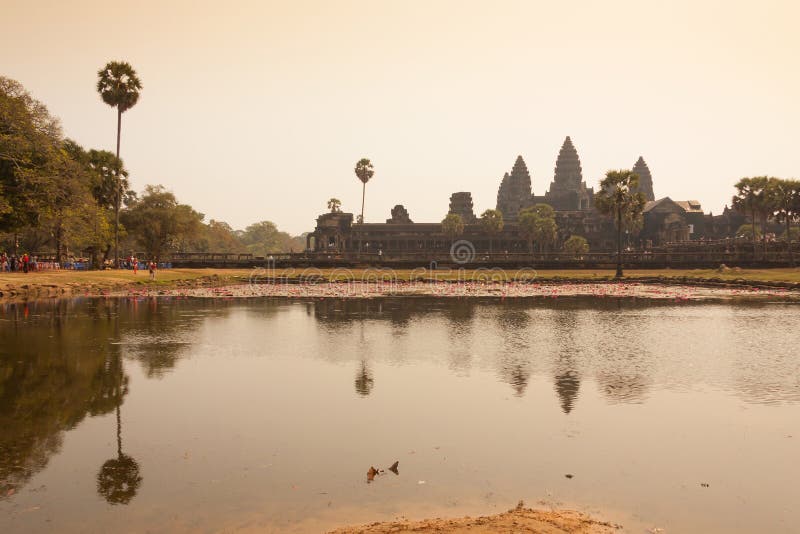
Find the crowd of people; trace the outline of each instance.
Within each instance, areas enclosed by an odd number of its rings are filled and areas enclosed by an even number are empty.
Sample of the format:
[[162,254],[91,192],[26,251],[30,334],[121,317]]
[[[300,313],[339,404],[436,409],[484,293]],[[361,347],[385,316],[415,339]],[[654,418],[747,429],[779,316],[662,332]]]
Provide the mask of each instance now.
[[[73,258],[66,262],[62,263],[50,260],[40,261],[39,257],[24,253],[20,256],[0,252],[0,272],[17,272],[24,273],[48,270],[75,269],[83,269],[92,268],[89,259]],[[143,261],[132,256],[119,260],[117,268],[122,269],[133,270],[134,274],[138,274],[138,269],[147,269],[151,279],[155,279],[156,274],[160,266],[155,260]],[[104,263],[103,268],[114,268],[114,260],[108,260]],[[167,263],[166,267],[171,266]]]
[[37,271],[47,267],[47,261],[44,266],[36,256],[31,256],[25,252],[19,257],[14,254],[8,255],[4,252],[0,254],[0,272],[22,272],[27,273],[30,271]]

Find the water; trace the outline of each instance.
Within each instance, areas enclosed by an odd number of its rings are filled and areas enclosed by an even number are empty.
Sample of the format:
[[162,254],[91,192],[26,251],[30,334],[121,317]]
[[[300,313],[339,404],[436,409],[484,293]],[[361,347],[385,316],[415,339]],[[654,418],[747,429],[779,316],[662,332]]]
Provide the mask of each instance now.
[[[528,505],[576,508],[622,522],[631,533],[658,526],[668,532],[799,532],[800,518],[800,359],[797,348],[800,307],[790,304],[648,304],[608,299],[484,300],[433,299],[311,300],[307,301],[138,299],[81,300],[0,307],[0,532],[102,532],[255,530],[315,532],[340,525],[395,518],[487,513],[507,510],[523,498]],[[365,476],[370,465],[384,469],[399,459],[399,475],[387,471],[368,484]]]

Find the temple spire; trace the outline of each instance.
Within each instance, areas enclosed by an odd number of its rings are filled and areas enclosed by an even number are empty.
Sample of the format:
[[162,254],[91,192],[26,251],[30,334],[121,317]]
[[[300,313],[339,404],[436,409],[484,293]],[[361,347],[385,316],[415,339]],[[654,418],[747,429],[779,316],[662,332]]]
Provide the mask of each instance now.
[[582,175],[582,170],[579,157],[576,149],[568,135],[563,143],[558,155],[554,171],[554,179],[551,185],[550,191],[567,190],[576,191],[580,189],[583,180]]
[[519,212],[522,208],[526,207],[529,202],[532,194],[531,177],[526,165],[521,155],[516,158],[511,173],[505,173],[498,191],[497,204],[497,209],[502,212],[505,219],[510,220],[515,220]]
[[655,199],[653,187],[653,182],[651,173],[644,159],[640,156],[636,162],[632,170],[639,176],[639,186],[636,191],[643,193],[647,201],[654,201]]

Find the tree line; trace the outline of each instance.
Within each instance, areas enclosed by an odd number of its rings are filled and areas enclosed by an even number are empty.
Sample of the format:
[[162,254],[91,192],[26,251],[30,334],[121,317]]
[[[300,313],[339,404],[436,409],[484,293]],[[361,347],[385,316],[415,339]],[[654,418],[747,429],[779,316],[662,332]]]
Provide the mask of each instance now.
[[149,258],[164,258],[173,251],[248,253],[256,255],[304,250],[305,236],[290,236],[268,221],[257,222],[242,230],[235,230],[225,222],[210,220],[187,204],[180,203],[175,195],[160,185],[147,185],[141,193],[131,190],[128,171],[118,154],[122,114],[136,103],[141,83],[129,65],[112,61],[98,73],[98,90],[104,102],[117,108],[118,121],[117,153],[84,147],[64,135],[59,121],[17,81],[0,76],[0,253],[20,255],[24,252],[52,256],[57,262],[72,257],[88,257],[96,267],[113,262],[118,255],[144,254]]
[[760,237],[765,255],[767,250],[767,236],[768,224],[772,222],[783,225],[784,229],[783,235],[789,244],[788,249],[791,263],[795,264],[790,240],[797,238],[797,228],[792,228],[792,223],[800,220],[800,180],[763,176],[742,178],[735,184],[736,192],[732,200],[733,208],[750,219],[751,223],[740,228],[737,234],[749,233],[752,238],[754,253],[757,247],[757,242]]

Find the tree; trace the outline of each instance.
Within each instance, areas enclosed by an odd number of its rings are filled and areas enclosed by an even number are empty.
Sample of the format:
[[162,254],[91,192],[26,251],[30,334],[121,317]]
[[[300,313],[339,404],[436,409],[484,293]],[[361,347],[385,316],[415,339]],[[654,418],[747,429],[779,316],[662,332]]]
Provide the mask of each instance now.
[[250,225],[239,235],[240,239],[245,245],[248,251],[253,254],[259,256],[266,256],[273,253],[290,252],[297,250],[304,250],[306,245],[305,236],[292,236],[286,232],[280,231],[274,223],[270,221],[262,221]]
[[201,228],[202,220],[204,216],[194,210],[189,206],[178,202],[174,194],[168,191],[162,186],[147,185],[141,198],[136,200],[124,214],[124,224],[151,258],[158,259],[163,257],[168,251],[181,249],[183,245],[197,236]]
[[609,170],[600,185],[600,190],[595,197],[595,206],[601,214],[613,217],[617,230],[617,259],[616,278],[621,278],[623,274],[622,265],[622,235],[623,229],[636,228],[642,216],[646,199],[642,192],[634,192],[638,189],[639,179],[637,174],[629,170]]
[[[108,259],[116,234],[112,225],[114,221],[118,186],[122,189],[124,202],[128,205],[135,196],[135,192],[129,189],[128,172],[121,161],[110,151],[92,149],[87,151],[74,141],[67,139],[63,147],[71,158],[81,165],[88,175],[88,184],[89,192],[94,200],[95,206],[86,203],[82,221],[83,228],[80,232],[82,246],[90,250],[92,254],[92,266],[99,267]],[[103,252],[102,260],[98,255]]]
[[198,233],[197,237],[190,242],[191,249],[200,252],[233,253],[243,252],[246,248],[243,242],[228,223],[212,219],[206,224],[202,224]]
[[[110,106],[116,108],[118,121],[117,127],[116,154],[117,161],[119,161],[120,155],[121,121],[122,113],[133,107],[138,101],[142,87],[141,82],[132,66],[126,62],[110,61],[98,73],[97,90],[104,102]],[[116,185],[115,210],[115,266],[119,266],[119,215],[122,199],[122,185],[118,171],[118,181]]]
[[766,223],[769,215],[772,210],[769,192],[769,178],[765,176],[760,177],[742,178],[736,184],[737,194],[733,197],[732,202],[733,208],[744,215],[749,211],[751,216],[753,248],[753,253],[755,258],[757,247],[756,242],[757,238],[755,232],[756,224],[760,223],[762,231],[762,238],[764,249],[764,253],[766,253]]
[[61,129],[58,120],[51,116],[45,105],[36,100],[16,81],[0,76],[0,231],[18,234],[24,227],[38,225],[41,203],[49,201],[45,190],[49,185],[48,177],[63,162]]
[[328,200],[327,206],[331,213],[336,213],[341,212],[341,202],[338,198],[332,198]]
[[535,240],[539,244],[539,249],[543,252],[546,246],[555,243],[557,235],[557,226],[555,218],[555,212],[553,208],[546,204],[541,203],[524,209],[520,212],[518,220],[521,234],[528,240],[530,253],[533,253],[533,244]]
[[452,242],[457,237],[463,234],[465,225],[463,219],[459,214],[449,212],[442,222],[442,231]]
[[362,200],[361,221],[363,224],[364,218],[364,212],[365,190],[366,183],[374,176],[374,169],[370,160],[366,158],[362,158],[356,163],[355,170],[355,174],[362,183]]
[[492,252],[492,248],[493,238],[503,230],[504,226],[503,216],[501,211],[494,209],[488,209],[481,214],[480,221],[479,223],[481,227],[489,236],[489,251]]
[[563,248],[566,253],[576,256],[587,253],[589,249],[588,241],[584,237],[577,235],[573,235],[565,241]]
[[792,248],[792,232],[791,223],[800,217],[800,181],[796,180],[783,180],[772,178],[769,184],[770,196],[775,212],[776,219],[786,225],[786,237],[789,256],[791,266],[794,267],[795,263]]
[[762,234],[759,224],[746,223],[739,226],[735,233],[735,237],[744,237],[755,234],[756,238],[759,239],[761,238]]

